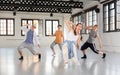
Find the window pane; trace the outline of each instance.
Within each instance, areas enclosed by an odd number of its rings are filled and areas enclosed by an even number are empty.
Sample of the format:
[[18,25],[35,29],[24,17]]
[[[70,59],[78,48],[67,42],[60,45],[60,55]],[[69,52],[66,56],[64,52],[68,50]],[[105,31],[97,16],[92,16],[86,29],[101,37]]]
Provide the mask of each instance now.
[[105,5],[104,8],[104,12],[108,12],[108,5]]
[[110,25],[110,30],[115,30],[115,26],[112,22]]
[[0,35],[14,35],[14,22],[13,24],[14,20],[12,19],[0,19]]
[[92,16],[90,16],[88,20],[91,21],[92,21]]
[[58,21],[53,21],[53,35],[57,29],[58,23]]
[[110,13],[110,17],[113,16],[115,16],[115,10],[111,10]]
[[81,17],[83,16],[79,15],[78,18],[79,18],[78,22],[81,23],[82,22],[81,18],[82,19]]
[[27,20],[22,20],[22,25],[23,25],[27,24]]
[[108,18],[108,12],[104,12],[104,18]]
[[76,17],[74,17],[74,23],[76,21]]
[[105,24],[105,31],[108,31],[108,24]]
[[8,22],[7,26],[8,24],[8,35],[13,35],[14,34],[13,31],[14,33],[13,26],[13,20],[8,20],[7,24]]
[[92,11],[91,12],[90,10],[88,14],[90,18],[92,15]]
[[74,19],[74,23],[77,24],[79,21],[79,19],[77,15]]
[[[27,24],[27,20],[22,20],[22,26]],[[22,31],[22,35],[25,35],[25,33],[26,32]]]
[[108,26],[108,18],[104,19],[104,24],[107,24]]
[[120,22],[117,22],[117,29],[120,29]]
[[75,21],[75,24],[79,23],[77,22],[79,21]]
[[97,16],[95,14],[93,17],[93,21],[97,20]]
[[96,16],[96,13],[94,9],[93,12],[93,16]]
[[46,21],[46,35],[52,35],[52,22],[50,21]]
[[86,14],[86,25],[88,25],[88,11]]
[[93,25],[96,25],[97,23],[96,19],[94,22],[93,20]]
[[33,20],[33,23],[36,27],[35,31],[38,36],[39,23],[39,21],[37,20]]
[[2,35],[6,35],[6,20],[5,19],[1,19],[0,30],[0,34]]
[[33,21],[32,20],[28,20],[28,24],[33,25]]
[[113,9],[114,7],[114,3],[111,3],[110,5],[110,9]]
[[110,17],[110,23],[115,23],[115,17]]

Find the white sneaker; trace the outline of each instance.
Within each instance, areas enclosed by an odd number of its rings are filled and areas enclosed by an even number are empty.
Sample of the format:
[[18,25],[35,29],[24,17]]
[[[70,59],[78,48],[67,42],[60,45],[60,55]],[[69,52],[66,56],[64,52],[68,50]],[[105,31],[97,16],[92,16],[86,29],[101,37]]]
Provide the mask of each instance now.
[[64,69],[68,69],[68,64],[65,64],[64,67]]

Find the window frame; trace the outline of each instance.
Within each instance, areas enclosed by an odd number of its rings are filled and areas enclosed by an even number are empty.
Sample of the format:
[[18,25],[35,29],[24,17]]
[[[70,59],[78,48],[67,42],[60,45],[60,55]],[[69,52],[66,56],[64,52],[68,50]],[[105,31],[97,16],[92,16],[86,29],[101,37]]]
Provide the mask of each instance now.
[[[15,19],[13,18],[0,18],[0,21],[2,19],[6,20],[6,34],[4,35],[5,34],[0,34],[0,36],[15,36]],[[8,34],[8,27],[7,29],[8,25],[7,23],[9,23],[7,21],[9,20],[13,20],[13,34],[11,35]]]
[[[72,15],[73,21],[74,23],[74,18],[77,17],[78,18],[80,14],[81,15],[85,18],[84,19],[83,21],[81,20],[84,24],[83,23],[84,27],[83,25],[84,28],[87,24],[87,22],[90,20],[87,20],[87,12],[88,12],[92,11],[92,26],[94,21],[93,19],[93,15],[94,17],[93,11],[95,11],[95,10],[97,7],[98,6],[94,6],[90,8],[85,10],[82,12],[80,12],[74,15]],[[85,30],[82,30],[81,34],[88,34],[87,31],[88,30],[83,29]],[[96,21],[98,24],[98,13],[95,12],[96,14]],[[88,19],[89,19],[89,18],[88,17]],[[80,19],[78,19],[78,20],[79,20]]]
[[[27,24],[29,20],[31,20],[32,21],[32,26],[34,23],[33,23],[34,20],[38,20],[38,24],[40,22],[40,20],[42,20],[43,21],[42,19],[21,19],[21,27],[22,27],[22,21],[25,20],[27,21]],[[23,31],[21,30],[21,36],[26,36],[23,34]],[[39,31],[38,31],[38,35],[39,35]],[[38,29],[38,30],[40,30]],[[39,25],[38,25],[39,26]]]
[[[83,18],[81,17],[86,16],[81,12],[77,14],[72,16],[73,19],[72,20],[75,24],[80,23],[84,24],[82,23],[84,23],[84,20],[82,19],[80,19],[80,17]],[[80,32],[83,34],[85,34],[85,31],[83,30]],[[83,27],[84,27],[85,26],[83,26]]]
[[52,27],[51,32],[52,36],[54,34],[53,31],[53,21],[58,21],[58,26],[59,24],[59,20],[57,19],[45,19],[45,36],[49,36],[51,35],[47,35],[46,31],[47,33],[47,27],[46,29],[47,25],[46,27],[46,21],[52,21],[51,24],[52,22],[51,26],[52,24],[51,29]]
[[[117,18],[116,15],[117,15],[116,12],[116,1],[113,1],[103,4],[103,31],[104,33],[115,32],[119,32],[117,28],[117,26],[116,21],[117,23],[116,18]],[[114,30],[110,30],[111,26],[110,25],[110,19],[111,15],[110,17],[110,11],[111,11],[114,10],[114,23],[115,27],[114,25]],[[108,5],[108,31],[106,30],[105,19],[104,21],[104,16],[106,16],[104,10],[106,9],[104,8],[106,5]],[[110,4],[111,4],[114,3],[114,8],[110,9]]]
[[[87,13],[92,12],[92,17],[91,15],[92,18],[92,22],[91,20],[92,24],[92,26],[95,25],[94,23],[93,25],[94,21],[96,21],[96,24],[98,23],[98,13],[96,13],[95,9],[98,7],[96,6],[93,7],[86,10],[85,11],[85,26],[90,26],[89,25],[89,14],[88,16],[88,20],[87,17]],[[93,16],[94,18],[94,11],[96,14],[96,19],[97,20],[94,20]],[[85,34],[88,34],[89,32],[89,30],[85,30]],[[87,24],[88,22],[88,25]]]

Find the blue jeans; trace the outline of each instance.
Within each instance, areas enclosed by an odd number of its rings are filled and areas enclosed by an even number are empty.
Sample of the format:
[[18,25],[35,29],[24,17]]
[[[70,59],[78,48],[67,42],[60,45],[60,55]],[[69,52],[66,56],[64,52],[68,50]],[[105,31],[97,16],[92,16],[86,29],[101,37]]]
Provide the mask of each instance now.
[[74,55],[73,50],[73,45],[75,45],[75,43],[76,42],[67,40],[63,42],[66,43],[67,43],[68,51],[68,55],[70,60]]

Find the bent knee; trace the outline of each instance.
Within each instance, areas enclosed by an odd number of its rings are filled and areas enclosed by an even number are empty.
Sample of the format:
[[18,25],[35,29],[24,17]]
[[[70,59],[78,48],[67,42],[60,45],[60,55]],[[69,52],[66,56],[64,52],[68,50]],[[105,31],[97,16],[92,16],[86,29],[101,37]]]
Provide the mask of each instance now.
[[16,50],[21,51],[21,48],[19,47],[16,48],[18,49]]

